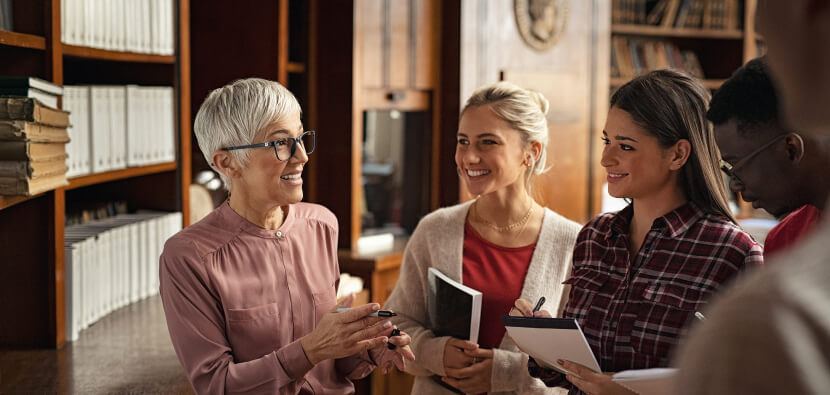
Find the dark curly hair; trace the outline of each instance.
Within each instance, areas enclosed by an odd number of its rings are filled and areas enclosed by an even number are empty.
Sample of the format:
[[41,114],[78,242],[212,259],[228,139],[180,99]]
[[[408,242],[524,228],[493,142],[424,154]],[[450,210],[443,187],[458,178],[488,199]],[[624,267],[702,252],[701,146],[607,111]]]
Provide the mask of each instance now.
[[752,60],[734,72],[713,95],[707,115],[707,117],[713,124],[718,125],[725,123],[734,118],[738,123],[739,132],[745,132],[747,126],[778,124],[778,100],[765,58],[761,57]]

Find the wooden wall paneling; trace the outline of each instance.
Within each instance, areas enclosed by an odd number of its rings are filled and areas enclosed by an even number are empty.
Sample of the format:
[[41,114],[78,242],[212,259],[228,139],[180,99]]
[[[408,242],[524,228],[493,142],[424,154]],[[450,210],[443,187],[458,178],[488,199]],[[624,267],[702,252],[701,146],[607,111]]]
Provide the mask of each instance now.
[[310,25],[314,35],[325,39],[316,40],[315,60],[309,64],[313,68],[315,87],[310,96],[314,112],[325,111],[316,116],[312,128],[318,131],[318,146],[310,161],[316,161],[317,175],[316,179],[317,197],[316,202],[332,210],[338,219],[340,228],[339,241],[340,248],[350,248],[360,229],[359,217],[360,169],[360,135],[352,132],[362,126],[362,112],[356,110],[359,94],[355,84],[360,68],[356,66],[362,58],[355,46],[354,31],[359,13],[354,10],[355,2],[347,0],[325,2],[325,11],[313,12],[314,19]]
[[[318,118],[317,103],[315,99],[318,85],[317,74],[318,29],[306,27],[308,42],[306,64],[308,98],[306,99],[307,106],[304,110],[306,115],[307,127],[312,129],[316,127]],[[311,160],[306,165],[306,173],[309,185],[305,185],[307,192],[306,200],[312,202],[318,202],[318,180],[320,176],[318,156]],[[311,22],[318,22],[319,0],[308,0],[308,14],[306,22],[306,26],[311,26]]]
[[357,50],[360,54],[360,86],[367,88],[381,88],[387,85],[388,79],[387,55],[388,37],[386,18],[389,0],[356,0],[355,5],[355,27],[354,39]]
[[411,2],[399,0],[386,0],[387,13],[384,19],[389,42],[384,43],[384,48],[388,80],[386,86],[392,89],[407,89],[410,85],[410,77],[413,48],[412,41],[417,33],[412,28],[412,24],[410,8]]
[[192,74],[192,101],[191,116],[195,116],[200,105],[209,92],[239,78],[258,77],[278,81],[278,40],[280,32],[278,28],[279,6],[278,2],[256,1],[234,3],[232,7],[224,0],[201,0],[189,4],[190,12],[190,60],[193,66],[198,72]]
[[289,61],[288,52],[288,34],[289,30],[288,21],[289,15],[288,4],[288,0],[278,0],[278,37],[282,37],[283,39],[278,40],[277,51],[277,81],[281,83],[282,85],[287,86],[288,82],[288,77],[287,66]]
[[436,87],[436,73],[438,62],[438,55],[437,48],[439,35],[439,8],[435,0],[410,0],[412,15],[410,19],[414,27],[413,30],[418,33],[411,36],[413,52],[410,56],[412,68],[412,86],[417,89],[432,89]]
[[592,107],[590,118],[590,125],[591,137],[589,141],[590,152],[589,159],[589,174],[591,178],[588,191],[589,202],[587,218],[593,218],[601,212],[602,202],[602,186],[605,182],[606,172],[600,164],[601,156],[604,146],[601,142],[602,133],[609,108],[609,93],[608,89],[610,76],[610,51],[611,7],[603,4],[605,0],[592,0],[593,4],[591,39],[593,48],[591,52],[592,83],[591,99]]
[[437,72],[435,86],[436,93],[433,105],[437,110],[434,114],[435,135],[433,139],[433,151],[438,155],[433,155],[432,176],[432,202],[433,208],[449,206],[459,202],[459,181],[454,159],[461,100],[461,12],[462,6],[460,1],[440,1],[438,5],[437,20],[438,31],[433,35],[438,52],[437,61]]

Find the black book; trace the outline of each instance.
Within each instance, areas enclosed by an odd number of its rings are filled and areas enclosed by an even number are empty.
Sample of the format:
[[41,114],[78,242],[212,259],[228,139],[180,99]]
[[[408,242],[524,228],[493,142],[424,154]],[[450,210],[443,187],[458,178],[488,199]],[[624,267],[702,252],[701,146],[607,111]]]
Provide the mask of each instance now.
[[[481,292],[466,286],[448,277],[435,268],[429,268],[428,273],[429,294],[428,299],[428,312],[431,329],[436,336],[449,336],[477,343],[479,333],[482,296]],[[432,376],[433,380],[445,388],[457,394],[463,394],[459,390],[443,382],[439,376]]]
[[429,319],[432,331],[438,336],[449,336],[470,341],[474,343],[478,343],[482,297],[480,292],[451,279],[435,268],[430,268],[428,272],[429,292]]

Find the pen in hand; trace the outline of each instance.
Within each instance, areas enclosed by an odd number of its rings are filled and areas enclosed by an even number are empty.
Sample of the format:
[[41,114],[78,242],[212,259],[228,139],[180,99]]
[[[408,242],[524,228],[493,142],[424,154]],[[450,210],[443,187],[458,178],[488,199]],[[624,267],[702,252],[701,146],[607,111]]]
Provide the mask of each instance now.
[[[379,310],[367,315],[366,317],[392,317],[397,316],[397,314],[391,311],[383,310]],[[337,312],[340,313],[350,310],[350,308],[341,307],[337,309]]]
[[695,317],[701,321],[705,321],[706,319],[704,315],[700,312],[695,312]]
[[544,296],[543,296],[541,297],[540,297],[532,311],[534,313],[540,310],[542,306],[545,302],[546,300]]

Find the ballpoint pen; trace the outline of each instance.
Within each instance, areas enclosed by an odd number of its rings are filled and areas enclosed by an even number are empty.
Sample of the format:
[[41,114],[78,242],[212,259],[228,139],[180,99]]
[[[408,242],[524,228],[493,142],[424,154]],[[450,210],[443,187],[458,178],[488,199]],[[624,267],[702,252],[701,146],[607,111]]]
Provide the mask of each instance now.
[[533,309],[533,311],[534,313],[540,310],[546,299],[543,295],[542,297],[540,297],[537,303]]
[[[397,316],[397,314],[391,311],[383,310],[378,310],[367,315],[366,317],[392,317]],[[337,312],[340,313],[351,310],[350,309],[350,308],[341,307],[337,309]]]

